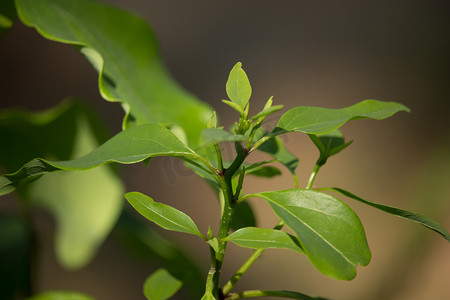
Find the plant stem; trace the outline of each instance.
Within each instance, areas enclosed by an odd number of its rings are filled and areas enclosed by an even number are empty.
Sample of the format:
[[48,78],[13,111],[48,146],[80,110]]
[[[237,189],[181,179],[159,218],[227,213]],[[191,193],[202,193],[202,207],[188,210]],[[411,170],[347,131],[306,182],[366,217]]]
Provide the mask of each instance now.
[[316,164],[311,174],[307,184],[306,189],[311,189],[313,186],[314,181],[318,172],[320,169],[321,165],[317,164]]
[[[219,282],[221,270],[227,245],[227,241],[223,240],[228,236],[230,230],[233,211],[236,204],[236,196],[233,192],[232,180],[233,176],[240,167],[248,155],[248,151],[239,143],[235,143],[235,146],[237,155],[231,165],[220,174],[220,188],[222,192],[224,200],[223,208],[218,235],[218,248],[216,253],[211,247],[211,268],[208,276],[206,288],[207,288],[206,293],[212,294],[216,299],[220,299],[221,292],[219,289]],[[212,256],[214,251],[214,257]]]
[[226,297],[225,300],[233,300],[242,299],[246,298],[271,296],[285,298],[304,300],[321,299],[319,298],[312,298],[303,294],[295,292],[290,291],[278,290],[247,290],[249,291],[245,291],[237,293],[233,293]]

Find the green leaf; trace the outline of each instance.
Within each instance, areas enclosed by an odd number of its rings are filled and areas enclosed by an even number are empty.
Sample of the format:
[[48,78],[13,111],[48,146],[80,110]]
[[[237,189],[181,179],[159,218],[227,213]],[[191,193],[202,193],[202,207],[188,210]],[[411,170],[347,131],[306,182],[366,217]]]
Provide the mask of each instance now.
[[124,209],[112,234],[112,236],[124,246],[129,256],[146,265],[162,267],[168,270],[174,277],[183,282],[183,286],[187,288],[186,292],[190,292],[193,299],[198,299],[204,294],[204,283],[206,279],[204,270],[200,269],[195,260],[189,256],[184,247],[166,239],[162,236],[153,228],[148,226],[147,221],[135,214],[130,210]]
[[102,164],[114,162],[125,164],[129,164],[142,161],[150,157],[161,156],[173,156],[180,157],[184,156],[197,159],[198,155],[184,145],[176,136],[163,126],[155,124],[146,124],[133,127],[121,132],[93,151],[79,158],[73,160],[56,162],[38,158],[28,163],[15,173],[7,175],[0,176],[0,195],[10,192],[18,185],[32,177],[59,170],[85,170],[100,166]]
[[245,227],[247,228],[242,228],[228,236],[225,240],[230,241],[234,243],[239,246],[254,249],[265,249],[272,248],[285,249],[289,249],[297,252],[304,253],[296,238],[290,235],[283,231],[279,230],[270,229],[254,227]]
[[94,300],[94,298],[78,292],[68,291],[49,291],[34,296],[30,298],[27,298],[27,300]]
[[244,113],[244,109],[242,108],[237,104],[231,101],[226,100],[222,100],[223,103],[229,106],[235,110],[241,115],[245,114]]
[[146,279],[144,286],[144,293],[145,297],[149,300],[164,300],[168,299],[176,293],[182,286],[182,282],[177,279],[170,274],[167,270],[163,269],[159,269]]
[[338,130],[334,131],[326,134],[322,134],[318,135],[309,134],[310,139],[311,139],[318,149],[320,153],[320,156],[316,163],[320,166],[326,163],[327,159],[332,156],[338,153],[349,146],[353,141],[346,143],[343,134]]
[[343,189],[339,188],[323,188],[320,190],[327,190],[336,192],[358,201],[386,212],[409,220],[420,224],[438,233],[448,241],[450,241],[450,236],[447,230],[438,223],[430,218],[405,210],[389,206],[368,201],[353,194]]
[[300,293],[292,291],[282,290],[249,290],[241,292],[235,293],[230,293],[227,299],[230,300],[236,300],[245,298],[262,297],[276,297],[293,299],[302,300],[327,300],[326,298],[318,297],[313,297]]
[[302,132],[310,134],[323,134],[331,132],[339,128],[348,121],[362,119],[372,119],[381,120],[387,118],[400,111],[410,112],[409,108],[401,104],[393,102],[384,102],[376,100],[365,100],[354,105],[340,109],[332,109],[308,106],[300,106],[289,110],[281,117],[276,127],[271,134],[276,135],[282,134],[288,132]]
[[[111,230],[117,219],[122,207],[123,184],[118,178],[117,174],[107,165],[96,169],[77,173],[61,172],[50,174],[40,180],[26,186],[22,185],[20,191],[20,196],[26,199],[22,202],[31,207],[38,207],[46,209],[53,215],[58,225],[56,229],[55,244],[55,252],[60,263],[65,267],[71,269],[79,268],[87,264],[94,256],[98,248]],[[50,110],[39,113],[31,113],[19,110],[10,110],[3,112],[0,116],[0,143],[9,146],[0,148],[0,164],[7,170],[15,168],[21,163],[36,155],[61,159],[68,159],[75,156],[80,156],[96,148],[104,136],[99,123],[95,116],[87,107],[71,101],[62,104]],[[15,186],[27,182],[27,177],[3,188],[2,193],[13,190]],[[0,176],[0,182],[8,182],[7,177]],[[31,163],[30,167],[38,165]],[[56,140],[55,136],[61,137]]]
[[104,4],[86,0],[69,1],[51,0],[17,0],[16,4],[19,17],[25,24],[36,28],[40,34],[51,40],[79,46],[80,51],[93,65],[99,73],[99,86],[102,97],[110,101],[121,102],[127,115],[124,121],[124,127],[129,127],[132,120],[137,125],[148,123],[155,123],[174,124],[182,127],[185,131],[190,142],[194,147],[198,142],[201,130],[205,128],[208,119],[212,112],[207,105],[198,100],[179,86],[168,73],[160,58],[155,37],[153,33],[144,20],[127,12]]
[[281,175],[281,171],[277,168],[272,166],[259,166],[261,167],[251,169],[248,173],[246,168],[246,174],[252,175],[255,176],[270,178],[280,175]]
[[237,134],[233,134],[221,128],[208,128],[203,130],[201,134],[202,146],[203,146],[220,143],[223,142],[239,142],[244,140],[246,138],[242,135]]
[[289,170],[291,174],[295,175],[295,171],[299,163],[299,159],[288,151],[283,144],[281,139],[278,137],[273,137],[268,140],[259,146],[258,150],[264,152],[268,154],[277,160],[282,164]]
[[156,202],[151,198],[143,194],[137,192],[125,193],[125,197],[128,201],[138,212],[151,221],[163,228],[169,230],[187,233],[196,235],[203,239],[207,239],[201,234],[194,222],[188,215],[170,206]]
[[2,35],[7,29],[11,28],[13,24],[13,20],[15,17],[15,12],[14,1],[12,0],[4,0],[0,1],[0,35]]
[[239,106],[243,110],[247,105],[251,96],[252,90],[247,76],[245,72],[242,68],[242,65],[239,61],[233,68],[230,73],[226,85],[226,91],[228,96],[231,101]]
[[232,230],[237,230],[241,228],[248,227],[252,227],[256,226],[256,219],[252,208],[248,202],[240,202],[234,209],[231,225]]
[[350,207],[337,199],[326,194],[311,190],[294,189],[281,191],[259,193],[251,195],[263,199],[268,202],[277,215],[295,232],[299,239],[302,248],[312,263],[319,271],[328,276],[339,279],[350,280],[356,276],[356,268],[357,264],[365,265],[369,263],[371,255],[367,243],[363,227],[359,219]]

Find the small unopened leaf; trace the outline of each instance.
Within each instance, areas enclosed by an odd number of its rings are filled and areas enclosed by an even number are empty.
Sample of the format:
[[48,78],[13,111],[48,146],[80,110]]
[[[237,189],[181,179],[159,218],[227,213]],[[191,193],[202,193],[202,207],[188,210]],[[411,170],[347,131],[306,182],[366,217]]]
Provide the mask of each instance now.
[[226,91],[229,98],[232,102],[237,104],[240,108],[244,109],[248,103],[251,96],[252,90],[247,76],[245,72],[242,68],[242,65],[239,61],[233,68],[230,73],[226,85]]
[[253,249],[265,249],[272,248],[285,249],[289,249],[297,252],[304,253],[298,242],[295,237],[292,236],[283,231],[279,230],[270,229],[254,227],[247,227],[238,230],[227,237],[226,240],[230,241],[241,247],[245,247]]
[[163,269],[159,269],[147,278],[144,284],[144,293],[145,297],[149,300],[164,300],[168,299],[176,293],[182,286],[182,282],[177,279],[170,274],[167,270]]
[[401,104],[394,102],[384,102],[376,100],[365,100],[354,105],[340,109],[332,109],[309,106],[300,106],[289,110],[282,116],[272,134],[276,135],[288,132],[302,132],[310,134],[323,134],[331,132],[337,129],[343,125],[348,121],[362,119],[372,119],[381,120],[389,117],[400,111],[404,111],[409,112],[409,108]]
[[405,210],[389,206],[368,201],[345,190],[340,188],[325,188],[321,190],[328,190],[336,192],[363,203],[381,210],[394,215],[407,219],[420,224],[438,233],[448,241],[450,241],[450,236],[447,230],[438,223],[430,218]]
[[288,190],[253,194],[253,196],[266,200],[278,216],[295,232],[299,239],[302,248],[315,267],[324,274],[334,278],[348,280],[353,279],[356,275],[356,265],[365,265],[369,263],[371,255],[367,243],[363,227],[358,217],[349,206],[337,199],[326,194],[311,190],[294,189]]
[[125,194],[125,197],[129,202],[138,212],[151,221],[163,228],[169,230],[187,233],[196,235],[202,238],[204,238],[191,218],[184,213],[166,204],[156,202],[151,198],[141,193],[135,192]]

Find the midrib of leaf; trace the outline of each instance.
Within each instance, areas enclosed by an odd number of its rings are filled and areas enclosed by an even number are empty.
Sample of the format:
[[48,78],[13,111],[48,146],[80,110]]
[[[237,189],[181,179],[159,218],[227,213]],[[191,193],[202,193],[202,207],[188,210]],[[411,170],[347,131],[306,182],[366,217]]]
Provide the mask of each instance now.
[[[318,236],[324,241],[333,249],[342,256],[345,260],[351,264],[351,265],[355,266],[357,265],[352,262],[338,249],[329,241],[325,238],[319,233],[306,223],[292,213],[282,207],[271,201],[273,203],[285,211],[296,219],[303,224]],[[308,248],[304,247],[306,251],[306,249]]]
[[[148,206],[146,204],[139,200],[136,200],[142,205],[153,212],[154,213],[160,217],[179,227],[192,233],[194,231],[197,236],[197,231],[199,230],[193,230],[189,228],[185,227],[180,224],[175,222],[172,220],[168,218],[163,215],[162,215],[155,210]],[[157,202],[152,201],[155,203]]]

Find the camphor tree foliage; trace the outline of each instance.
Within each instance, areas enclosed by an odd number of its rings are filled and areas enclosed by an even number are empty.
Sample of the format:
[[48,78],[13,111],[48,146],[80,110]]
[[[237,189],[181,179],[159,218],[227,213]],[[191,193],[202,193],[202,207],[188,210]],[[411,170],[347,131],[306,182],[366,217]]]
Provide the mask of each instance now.
[[[267,296],[297,299],[323,299],[308,296],[296,291],[259,289],[239,291],[234,286],[266,249],[275,248],[293,251],[309,260],[316,269],[326,276],[342,280],[354,279],[358,265],[367,266],[371,257],[363,226],[357,215],[344,200],[354,200],[425,226],[449,240],[447,230],[427,217],[401,209],[369,201],[341,188],[313,186],[316,176],[327,160],[349,146],[339,128],[348,122],[363,119],[381,120],[410,109],[399,103],[365,100],[345,108],[333,109],[310,106],[297,106],[283,113],[272,130],[265,130],[264,122],[267,117],[284,108],[269,97],[260,113],[249,115],[252,91],[249,80],[240,62],[231,69],[226,85],[227,99],[222,101],[236,112],[236,121],[232,128],[224,128],[210,107],[179,87],[166,71],[158,54],[155,38],[146,23],[139,18],[116,8],[88,0],[15,0],[15,6],[19,19],[28,26],[34,27],[44,38],[73,45],[98,71],[99,90],[104,99],[120,103],[124,110],[123,131],[108,139],[93,111],[76,101],[64,101],[55,108],[39,113],[10,109],[0,114],[1,168],[7,172],[0,177],[0,195],[16,192],[23,210],[23,216],[2,216],[0,223],[2,235],[2,254],[1,287],[7,297],[27,297],[31,299],[91,299],[91,297],[74,292],[52,291],[35,295],[32,286],[34,234],[29,224],[34,207],[43,207],[53,214],[58,226],[55,239],[55,251],[60,262],[66,268],[76,269],[89,263],[99,246],[116,223],[124,238],[135,243],[146,243],[148,252],[164,267],[150,275],[143,284],[145,298],[153,300],[169,299],[185,284],[200,299],[236,299]],[[123,184],[112,166],[116,164],[148,163],[151,158],[162,156],[179,158],[216,192],[221,211],[217,232],[202,232],[187,214],[164,203],[164,199],[154,199],[137,191],[125,193]],[[204,241],[204,246],[210,249],[210,270],[200,270],[178,249],[130,215],[121,214],[123,195],[133,208],[147,219],[164,229],[189,234]],[[288,133],[307,134],[320,153],[306,187],[300,187],[296,177],[298,158],[284,147],[280,136]],[[280,166],[293,177],[291,189],[246,194],[244,187],[246,176],[272,177],[281,174]],[[255,250],[231,278],[221,278],[228,243]],[[279,221],[273,228],[260,228],[256,223],[248,198],[268,203]],[[1,4],[0,24],[5,28],[11,25],[14,8],[7,0]],[[231,160],[226,160],[221,153],[221,143],[234,144],[235,154]],[[257,151],[266,153],[271,159],[252,163],[246,159]],[[169,258],[162,256],[160,249],[170,249],[174,255]]]

